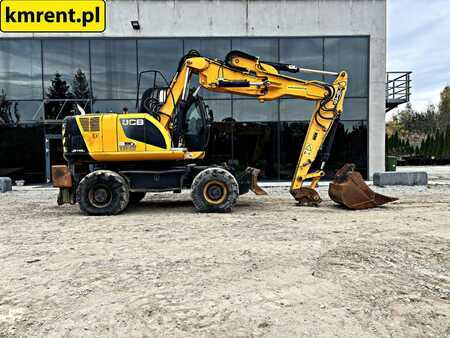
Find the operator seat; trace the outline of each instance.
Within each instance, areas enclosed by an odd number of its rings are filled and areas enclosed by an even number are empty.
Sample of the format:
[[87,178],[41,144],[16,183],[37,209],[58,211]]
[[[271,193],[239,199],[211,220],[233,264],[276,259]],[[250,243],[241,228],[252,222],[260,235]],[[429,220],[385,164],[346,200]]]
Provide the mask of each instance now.
[[166,98],[167,88],[147,88],[143,93],[141,97],[141,101],[139,109],[139,113],[147,113],[159,120],[159,116],[158,111],[159,113],[161,107],[164,103]]

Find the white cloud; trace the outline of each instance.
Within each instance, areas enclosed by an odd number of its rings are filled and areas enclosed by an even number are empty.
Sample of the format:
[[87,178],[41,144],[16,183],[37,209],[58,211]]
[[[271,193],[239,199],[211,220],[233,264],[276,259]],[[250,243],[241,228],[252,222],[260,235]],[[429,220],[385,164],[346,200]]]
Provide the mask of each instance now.
[[388,56],[387,65],[388,71],[413,71],[412,84],[412,95],[411,100],[414,107],[418,109],[423,109],[430,103],[438,104],[440,92],[445,85],[450,85],[450,0],[442,0],[423,1],[417,0],[388,0]]

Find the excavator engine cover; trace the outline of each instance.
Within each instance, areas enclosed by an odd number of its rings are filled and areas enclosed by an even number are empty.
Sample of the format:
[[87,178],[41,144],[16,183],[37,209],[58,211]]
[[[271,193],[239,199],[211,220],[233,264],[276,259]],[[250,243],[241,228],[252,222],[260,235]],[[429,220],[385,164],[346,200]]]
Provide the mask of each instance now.
[[346,207],[347,208],[356,210],[372,208],[391,202],[398,200],[398,198],[385,196],[372,191],[364,181],[361,174],[358,172],[354,171],[354,164],[346,164],[338,171],[337,171],[335,179],[330,183],[329,190],[329,195],[331,199],[337,203]]

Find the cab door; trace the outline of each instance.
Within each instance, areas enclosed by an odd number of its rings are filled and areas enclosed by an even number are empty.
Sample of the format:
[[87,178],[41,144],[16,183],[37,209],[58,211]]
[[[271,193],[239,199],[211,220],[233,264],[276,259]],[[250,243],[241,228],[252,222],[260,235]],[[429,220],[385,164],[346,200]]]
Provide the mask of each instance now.
[[201,151],[205,150],[209,139],[210,127],[210,122],[207,117],[206,109],[205,105],[203,101],[200,97],[196,97],[198,98],[193,99],[187,109],[184,115],[183,128],[183,134],[186,147],[190,151]]

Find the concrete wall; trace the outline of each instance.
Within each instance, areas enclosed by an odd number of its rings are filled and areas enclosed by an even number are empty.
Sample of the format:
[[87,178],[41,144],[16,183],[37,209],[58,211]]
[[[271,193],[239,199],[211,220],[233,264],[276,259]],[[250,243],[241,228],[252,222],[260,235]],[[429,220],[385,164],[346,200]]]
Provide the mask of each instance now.
[[[141,0],[137,1],[107,0],[107,29],[101,34],[83,34],[83,36],[102,37],[177,37],[224,36],[228,37],[251,36],[325,36],[348,35],[370,35],[370,89],[369,126],[369,173],[371,177],[374,171],[384,170],[385,138],[385,83],[386,61],[386,0],[287,0],[281,1],[220,0],[201,1],[183,0],[149,1]],[[60,37],[80,36],[80,34],[0,34],[0,37],[9,37],[30,36],[41,37],[45,36]],[[139,20],[141,27],[140,31],[133,30],[129,20]]]

